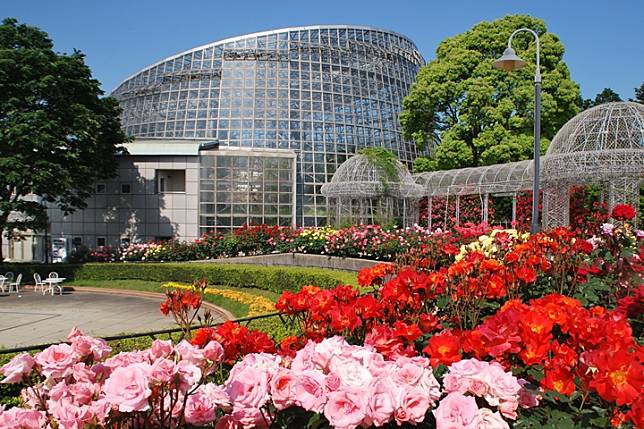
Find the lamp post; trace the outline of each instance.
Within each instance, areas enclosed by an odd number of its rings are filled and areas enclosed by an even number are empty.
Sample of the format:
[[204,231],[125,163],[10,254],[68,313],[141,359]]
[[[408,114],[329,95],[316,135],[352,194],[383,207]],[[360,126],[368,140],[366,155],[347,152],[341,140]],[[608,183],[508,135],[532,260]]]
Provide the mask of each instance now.
[[496,68],[511,71],[519,69],[525,66],[526,62],[517,56],[512,46],[512,40],[515,35],[521,32],[528,32],[534,36],[536,43],[536,69],[534,78],[535,88],[534,123],[534,143],[533,147],[534,155],[534,167],[533,190],[531,234],[533,234],[539,231],[539,216],[538,209],[540,182],[540,131],[541,109],[541,84],[539,35],[534,31],[527,28],[520,28],[511,34],[508,41],[508,46],[503,55],[491,64]]

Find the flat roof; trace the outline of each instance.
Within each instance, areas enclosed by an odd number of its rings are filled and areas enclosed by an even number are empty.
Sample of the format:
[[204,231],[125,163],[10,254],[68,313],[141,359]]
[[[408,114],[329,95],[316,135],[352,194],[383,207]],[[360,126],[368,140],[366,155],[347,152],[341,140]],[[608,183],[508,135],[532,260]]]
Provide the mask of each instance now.
[[136,139],[135,141],[127,143],[123,145],[127,150],[129,154],[134,156],[141,155],[154,156],[171,155],[198,156],[200,145],[209,141],[201,140],[170,139]]

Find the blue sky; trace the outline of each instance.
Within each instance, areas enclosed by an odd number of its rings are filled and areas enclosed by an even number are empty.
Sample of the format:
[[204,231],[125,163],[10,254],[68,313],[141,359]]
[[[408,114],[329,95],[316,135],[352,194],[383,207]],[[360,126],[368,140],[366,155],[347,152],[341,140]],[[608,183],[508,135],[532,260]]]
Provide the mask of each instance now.
[[192,47],[231,36],[280,27],[314,24],[356,24],[382,27],[403,33],[415,41],[427,61],[431,60],[438,43],[446,37],[461,33],[480,21],[496,19],[508,14],[525,13],[544,19],[549,30],[559,35],[566,48],[565,58],[574,80],[579,83],[585,98],[590,98],[606,87],[611,87],[625,99],[633,96],[633,90],[644,82],[644,0],[414,0],[315,0],[286,1],[234,0],[187,1],[147,0],[59,0],[3,0],[0,16],[12,16],[23,22],[40,27],[50,34],[58,51],[69,52],[76,48],[84,52],[95,77],[103,83],[103,89],[109,92],[122,80],[142,68],[161,59]]

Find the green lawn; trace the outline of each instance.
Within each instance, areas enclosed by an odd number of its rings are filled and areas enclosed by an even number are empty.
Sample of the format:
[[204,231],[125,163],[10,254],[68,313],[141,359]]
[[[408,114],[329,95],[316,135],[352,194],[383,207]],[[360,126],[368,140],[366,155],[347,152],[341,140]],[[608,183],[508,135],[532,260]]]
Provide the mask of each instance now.
[[[137,280],[73,280],[65,283],[65,286],[77,287],[79,288],[86,287],[105,288],[135,290],[141,291],[163,293],[162,283],[153,281]],[[248,314],[249,306],[234,300],[218,295],[206,294],[204,298],[205,300],[230,312],[236,317],[244,317]],[[211,286],[214,288],[242,292],[257,296],[262,296],[276,302],[280,295],[269,291],[251,288],[237,288],[221,286]]]

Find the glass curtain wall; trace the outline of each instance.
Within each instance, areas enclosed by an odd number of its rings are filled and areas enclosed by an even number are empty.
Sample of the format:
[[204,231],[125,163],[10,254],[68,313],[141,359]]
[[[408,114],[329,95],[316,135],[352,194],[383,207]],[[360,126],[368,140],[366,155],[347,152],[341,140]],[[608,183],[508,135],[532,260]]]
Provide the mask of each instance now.
[[403,100],[424,60],[411,40],[397,33],[368,27],[334,26],[314,26],[283,29],[237,37],[206,45],[169,58],[147,68],[124,81],[113,93],[123,107],[122,122],[126,132],[134,137],[155,138],[220,140],[220,147],[245,148],[290,149],[297,154],[297,207],[296,220],[298,225],[320,225],[326,222],[327,201],[320,193],[320,186],[330,179],[338,166],[362,147],[384,147],[393,150],[402,162],[410,165],[416,154],[414,143],[403,141],[398,120]]
[[220,153],[202,154],[200,158],[200,192],[199,217],[200,235],[215,230],[224,233],[246,224],[263,224],[289,226],[294,225],[294,183],[293,179],[295,158],[294,153],[284,153],[277,156],[259,152],[243,151],[230,151]]

